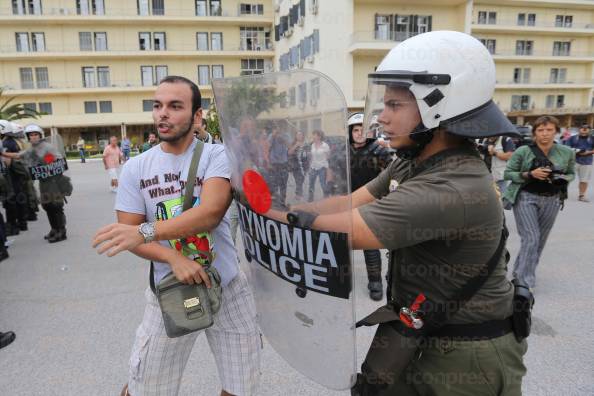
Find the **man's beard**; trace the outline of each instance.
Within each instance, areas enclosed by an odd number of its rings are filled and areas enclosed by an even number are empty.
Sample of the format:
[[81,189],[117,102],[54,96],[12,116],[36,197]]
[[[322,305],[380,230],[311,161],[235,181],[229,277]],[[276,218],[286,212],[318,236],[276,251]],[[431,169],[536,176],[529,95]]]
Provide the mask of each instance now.
[[180,131],[177,133],[173,135],[169,136],[162,136],[157,129],[157,132],[159,136],[160,141],[168,142],[169,143],[173,143],[178,141],[185,137],[189,133],[193,130],[193,116],[189,121],[187,127],[182,127]]

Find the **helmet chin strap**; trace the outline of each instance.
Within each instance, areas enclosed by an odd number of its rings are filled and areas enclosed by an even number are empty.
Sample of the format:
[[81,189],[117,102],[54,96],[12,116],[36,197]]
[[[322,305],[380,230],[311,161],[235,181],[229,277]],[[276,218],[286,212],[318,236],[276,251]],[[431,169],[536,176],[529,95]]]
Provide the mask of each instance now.
[[434,134],[434,129],[427,130],[425,126],[421,123],[412,130],[409,136],[414,143],[412,145],[396,149],[396,155],[401,158],[408,160],[411,160],[416,158],[426,146],[426,145],[430,143],[433,138]]

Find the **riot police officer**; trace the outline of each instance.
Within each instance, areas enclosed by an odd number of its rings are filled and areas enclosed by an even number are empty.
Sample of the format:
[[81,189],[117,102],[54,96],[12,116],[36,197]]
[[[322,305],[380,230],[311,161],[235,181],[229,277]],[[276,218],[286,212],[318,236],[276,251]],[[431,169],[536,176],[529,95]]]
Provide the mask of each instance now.
[[[359,322],[366,325],[379,325],[356,386],[352,390],[353,395],[520,395],[522,378],[527,372],[522,360],[527,348],[525,328],[528,321],[517,321],[513,306],[514,286],[507,278],[503,211],[490,174],[475,148],[474,139],[518,133],[492,100],[495,84],[495,66],[491,55],[477,39],[459,32],[435,31],[410,38],[392,49],[369,78],[365,120],[370,120],[376,115],[398,158],[376,178],[347,197],[338,197],[292,209],[299,226],[338,232],[350,232],[353,249],[390,249],[388,297],[386,305]],[[352,224],[343,210],[351,205]]]
[[66,169],[66,163],[61,153],[51,144],[45,140],[44,131],[38,124],[28,124],[25,129],[25,133],[31,144],[29,149],[16,153],[3,153],[2,155],[14,159],[22,159],[29,167],[31,172],[39,181],[41,207],[46,211],[51,228],[51,231],[44,237],[51,243],[62,241],[66,239],[66,220],[64,212],[65,196],[72,194],[72,186],[68,177],[62,174]]
[[[355,191],[376,177],[391,162],[393,151],[380,145],[376,138],[369,138],[367,131],[363,127],[364,113],[354,113],[348,119],[347,123],[349,131],[350,155],[351,181],[351,191]],[[368,280],[368,288],[371,299],[378,301],[382,299],[383,295],[383,289],[381,275],[381,271],[382,263],[379,249],[363,250],[366,265]]]

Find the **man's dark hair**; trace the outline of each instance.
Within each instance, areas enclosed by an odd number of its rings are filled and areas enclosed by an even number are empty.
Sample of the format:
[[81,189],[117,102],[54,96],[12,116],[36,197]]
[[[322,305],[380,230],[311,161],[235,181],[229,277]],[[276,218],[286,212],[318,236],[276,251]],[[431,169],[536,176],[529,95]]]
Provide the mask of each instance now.
[[183,83],[189,86],[191,90],[192,94],[192,115],[195,115],[197,111],[201,108],[201,95],[200,91],[198,87],[195,83],[185,77],[172,75],[171,76],[167,76],[162,79],[159,83],[159,85],[165,83]]

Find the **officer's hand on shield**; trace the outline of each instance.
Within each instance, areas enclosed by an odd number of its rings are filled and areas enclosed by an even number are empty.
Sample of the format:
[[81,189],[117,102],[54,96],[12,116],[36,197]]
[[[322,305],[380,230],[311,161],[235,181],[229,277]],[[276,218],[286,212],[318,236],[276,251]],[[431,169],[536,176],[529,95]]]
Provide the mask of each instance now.
[[101,245],[97,250],[98,254],[102,254],[107,252],[107,257],[112,257],[125,250],[132,250],[145,242],[143,237],[138,231],[138,226],[119,223],[113,223],[99,229],[95,235],[92,244],[93,248],[96,248]]

